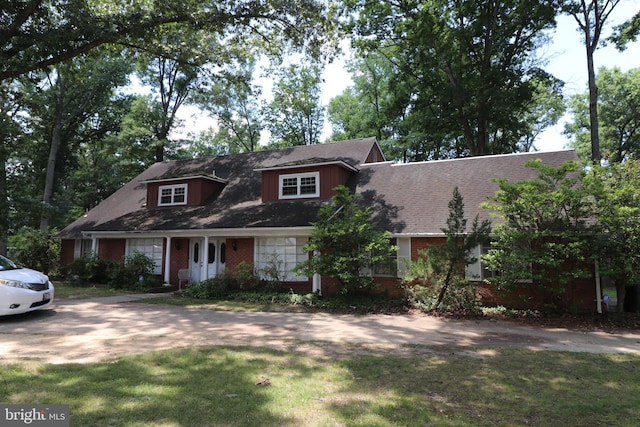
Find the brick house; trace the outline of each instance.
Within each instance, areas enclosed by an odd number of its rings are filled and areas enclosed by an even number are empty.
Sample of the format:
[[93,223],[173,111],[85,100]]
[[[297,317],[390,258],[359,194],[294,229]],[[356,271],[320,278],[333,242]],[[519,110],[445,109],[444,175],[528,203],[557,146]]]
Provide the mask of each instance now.
[[[346,185],[375,207],[374,221],[377,227],[391,232],[398,250],[395,259],[395,268],[372,269],[371,273],[386,292],[398,292],[398,282],[403,275],[406,259],[416,259],[418,251],[429,243],[442,241],[448,215],[448,203],[456,185],[464,199],[467,217],[489,218],[492,213],[479,206],[498,190],[493,178],[506,178],[512,181],[535,178],[535,172],[523,166],[528,159],[539,158],[546,164],[557,166],[568,160],[578,160],[572,150],[544,153],[526,153],[400,164],[388,162],[374,137],[340,142],[232,155],[156,163],[101,203],[61,231],[63,265],[68,265],[77,257],[93,252],[103,259],[120,259],[136,250],[155,260],[156,272],[166,283],[179,285],[179,271],[187,272],[191,281],[195,282],[216,276],[224,269],[234,269],[242,262],[250,263],[259,271],[277,256],[279,273],[289,287],[301,291],[331,293],[334,289],[329,278],[296,276],[290,269],[310,255],[302,250],[321,205],[331,198],[336,185]],[[596,311],[594,281],[575,285],[572,296],[582,311]],[[471,265],[470,277],[477,278],[483,296],[488,303],[505,303],[504,297],[482,284],[482,265]]]

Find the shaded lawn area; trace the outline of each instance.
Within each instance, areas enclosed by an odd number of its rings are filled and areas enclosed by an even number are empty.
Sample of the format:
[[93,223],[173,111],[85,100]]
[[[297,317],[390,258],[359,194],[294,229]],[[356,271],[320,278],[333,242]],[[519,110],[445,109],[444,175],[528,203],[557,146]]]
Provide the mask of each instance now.
[[637,426],[640,419],[640,357],[632,355],[603,355],[511,349],[479,349],[404,347],[399,352],[366,352],[354,345],[347,352],[335,353],[335,344],[311,343],[301,352],[248,347],[204,347],[165,351],[121,358],[104,363],[52,365],[27,362],[0,366],[0,401],[7,403],[70,404],[71,426],[335,426],[429,426],[497,426],[532,425],[592,426],[597,425]]

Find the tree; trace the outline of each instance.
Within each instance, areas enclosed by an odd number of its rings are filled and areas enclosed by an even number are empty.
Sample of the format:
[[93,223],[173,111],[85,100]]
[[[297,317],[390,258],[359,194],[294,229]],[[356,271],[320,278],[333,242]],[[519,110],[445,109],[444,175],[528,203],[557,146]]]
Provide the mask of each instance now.
[[318,219],[313,225],[310,239],[304,250],[315,254],[309,260],[297,266],[296,271],[309,276],[318,274],[335,279],[339,282],[342,293],[347,294],[360,290],[369,289],[374,286],[373,277],[362,272],[370,269],[373,263],[384,262],[396,249],[390,242],[390,232],[376,230],[370,221],[374,209],[361,205],[362,198],[351,193],[346,186],[338,186],[330,203],[322,206],[319,212]]
[[[598,112],[600,135],[600,144],[603,155],[609,162],[621,162],[640,155],[640,69],[638,68],[623,72],[617,68],[609,70],[601,67],[596,78],[596,82],[598,89]],[[589,94],[579,95],[572,96],[570,107],[573,117],[573,122],[568,123],[565,127],[565,133],[573,138],[573,145],[585,160],[590,157],[591,149],[589,110]]]
[[396,98],[392,90],[392,80],[397,72],[392,63],[383,55],[377,52],[373,52],[364,58],[357,58],[346,65],[352,76],[353,85],[349,87],[341,94],[330,100],[328,107],[328,118],[333,128],[332,140],[340,140],[374,136],[382,143],[395,135],[394,124],[397,120],[393,115],[392,110]]
[[640,162],[635,159],[628,159],[622,163],[612,163],[603,167],[596,164],[585,177],[584,184],[595,200],[595,214],[598,220],[600,236],[597,252],[601,261],[600,266],[602,275],[612,278],[616,284],[618,304],[617,308],[618,312],[627,311],[640,312]]
[[129,113],[135,97],[128,95],[117,95],[109,100],[108,107],[92,117],[90,121],[85,122],[79,134],[83,135],[70,154],[73,157],[66,162],[65,172],[60,178],[59,191],[56,197],[56,203],[60,212],[64,213],[56,222],[61,226],[70,223],[97,205],[144,170],[136,160],[130,156],[130,148],[122,137],[122,123]]
[[[491,222],[487,220],[480,221],[478,215],[473,220],[471,232],[467,234],[467,220],[464,213],[464,203],[463,198],[456,186],[453,192],[452,198],[448,204],[449,214],[447,221],[447,228],[442,230],[446,237],[445,243],[441,245],[431,245],[420,252],[420,259],[409,264],[409,276],[404,280],[410,284],[421,281],[438,292],[431,309],[437,309],[447,299],[452,300],[454,304],[462,308],[467,308],[467,294],[466,290],[468,283],[464,278],[464,268],[478,260],[472,257],[472,250],[479,245],[488,242],[491,229]],[[449,294],[454,295],[448,299]]]
[[[0,25],[0,84],[11,86],[17,79],[85,55],[99,47],[107,45],[121,45],[133,51],[143,51],[165,58],[172,58],[164,44],[158,42],[162,30],[170,28],[174,34],[214,34],[220,50],[229,54],[206,59],[215,66],[220,66],[229,61],[236,47],[249,45],[275,60],[292,51],[300,52],[316,58],[332,54],[335,46],[336,27],[329,7],[317,0],[244,0],[229,2],[182,0],[167,2],[151,2],[67,0],[63,1],[18,0],[3,3]],[[7,146],[11,142],[11,135],[0,141],[0,159],[6,167],[11,154]],[[0,221],[0,249],[6,246],[7,225]],[[0,180],[0,200],[7,200],[12,196],[4,192],[4,175]],[[1,90],[0,95],[6,96],[7,92]],[[2,99],[0,105],[9,101]]]
[[[0,82],[0,163],[5,165],[4,171],[0,173],[0,210],[6,213],[10,212],[9,194],[8,190],[9,186],[7,177],[8,172],[11,168],[8,163],[10,155],[13,150],[18,144],[22,130],[22,126],[24,119],[19,113],[20,109],[22,92],[14,82]],[[7,254],[7,244],[8,232],[10,225],[10,216],[6,214],[0,216],[0,254]]]
[[242,44],[252,38],[260,40],[264,50],[279,57],[287,48],[303,49],[310,54],[319,58],[322,49],[334,44],[335,27],[327,7],[321,2],[302,0],[244,0],[233,2],[182,0],[167,2],[93,1],[81,0],[54,1],[50,2],[20,0],[3,3],[3,18],[0,24],[0,81],[12,79],[30,72],[48,67],[84,54],[97,47],[107,44],[116,44],[153,51],[159,45],[148,44],[150,33],[159,28],[173,26],[176,31],[201,31],[217,34],[228,44]]
[[611,41],[614,42],[619,50],[625,50],[628,43],[635,41],[640,33],[640,11],[638,13],[622,24],[615,27],[615,32],[610,38]]
[[438,132],[439,145],[434,144],[428,151],[449,156],[497,154],[521,150],[522,141],[532,129],[522,118],[536,110],[530,105],[539,84],[555,87],[548,83],[552,78],[535,66],[534,52],[546,41],[545,31],[554,27],[559,1],[536,1],[514,0],[499,2],[492,1],[450,0],[423,1],[411,5],[400,2],[372,2],[364,0],[346,1],[346,10],[353,21],[354,45],[363,56],[370,52],[390,48],[391,60],[398,68],[410,88],[404,100],[406,119],[419,139],[432,132]]
[[198,93],[195,98],[198,105],[213,115],[221,128],[217,135],[226,137],[227,152],[252,152],[257,149],[261,136],[261,131],[263,127],[261,114],[258,101],[262,90],[252,82],[255,69],[255,61],[249,58],[227,69],[213,85],[210,89],[206,88]]
[[494,239],[488,254],[482,258],[489,268],[498,273],[489,280],[499,288],[510,290],[533,286],[549,294],[548,304],[556,309],[569,310],[572,304],[566,293],[567,285],[576,278],[589,277],[590,271],[584,268],[592,261],[596,231],[589,220],[594,218],[591,193],[580,183],[584,174],[577,161],[569,161],[558,167],[546,166],[538,160],[530,160],[525,165],[536,170],[538,174],[536,179],[520,181],[512,183],[504,179],[496,179],[499,189],[495,196],[484,206],[498,212],[503,221],[494,227]]
[[75,147],[82,141],[89,141],[100,130],[90,122],[99,122],[98,117],[109,109],[116,87],[124,85],[127,81],[127,76],[131,69],[116,52],[107,52],[103,49],[81,58],[58,64],[48,72],[35,72],[28,78],[21,78],[18,86],[22,92],[20,109],[27,118],[21,146],[16,148],[12,154],[32,170],[37,187],[39,206],[30,208],[39,215],[39,228],[46,231],[51,218],[64,216],[55,210],[54,196],[60,180],[68,170],[60,165],[68,165]]
[[570,15],[574,17],[584,37],[584,42],[586,50],[587,65],[589,92],[589,109],[591,144],[591,162],[598,163],[601,158],[598,113],[598,89],[595,75],[594,54],[600,43],[602,31],[609,16],[621,0],[582,0],[569,2],[566,7]]
[[267,127],[271,134],[271,146],[280,147],[319,144],[324,122],[324,109],[321,105],[321,68],[316,65],[304,66],[290,65],[273,73],[277,79],[273,89],[273,98],[265,107],[263,113]]

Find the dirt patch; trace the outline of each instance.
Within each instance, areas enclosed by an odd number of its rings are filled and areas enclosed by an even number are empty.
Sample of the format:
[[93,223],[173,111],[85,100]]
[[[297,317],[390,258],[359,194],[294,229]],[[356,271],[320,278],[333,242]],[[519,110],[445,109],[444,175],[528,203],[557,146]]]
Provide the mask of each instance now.
[[640,333],[636,330],[597,329],[591,324],[586,328],[574,318],[519,319],[440,317],[416,314],[370,315],[282,312],[234,312],[139,303],[132,297],[126,301],[114,298],[63,302],[51,309],[0,319],[0,360],[6,361],[31,359],[51,363],[92,363],[124,355],[176,348],[217,345],[269,347],[286,351],[296,351],[336,358],[346,358],[356,354],[380,354],[409,355],[432,354],[487,356],[493,349],[509,347],[543,350],[607,353],[619,352],[640,354]]

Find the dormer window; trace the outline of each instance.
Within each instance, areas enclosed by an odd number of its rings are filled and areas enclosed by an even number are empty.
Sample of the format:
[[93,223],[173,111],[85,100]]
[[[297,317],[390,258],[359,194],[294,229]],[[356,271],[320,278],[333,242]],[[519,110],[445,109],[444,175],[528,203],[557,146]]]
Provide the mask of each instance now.
[[311,173],[288,174],[279,175],[279,198],[282,199],[303,198],[314,197],[319,197],[320,193],[319,182],[319,172],[309,172]]
[[159,186],[158,206],[164,206],[185,205],[187,202],[187,184],[178,184],[174,185],[169,185]]

